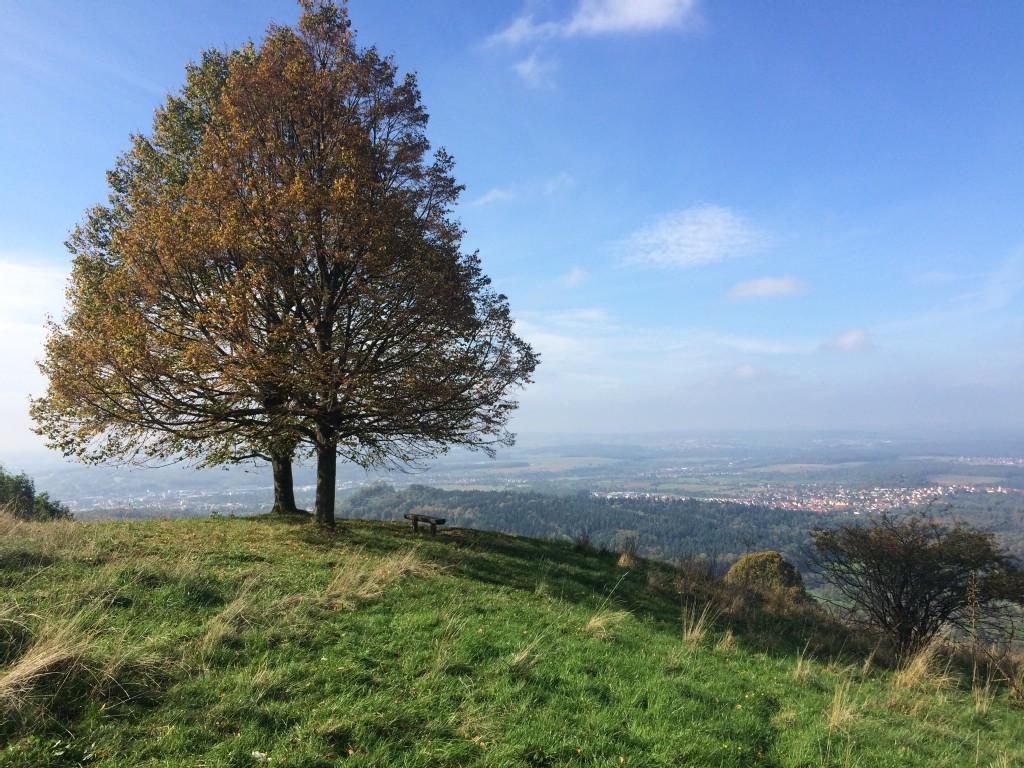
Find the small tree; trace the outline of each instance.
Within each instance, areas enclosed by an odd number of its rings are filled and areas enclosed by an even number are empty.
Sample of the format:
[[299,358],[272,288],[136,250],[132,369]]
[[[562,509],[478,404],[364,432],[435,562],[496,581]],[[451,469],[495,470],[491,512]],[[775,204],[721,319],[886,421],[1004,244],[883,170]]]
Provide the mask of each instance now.
[[43,520],[72,519],[72,514],[67,506],[50,498],[46,492],[37,492],[33,480],[25,474],[11,474],[0,467],[0,511],[6,511],[21,519],[30,520]]
[[942,630],[1004,631],[1010,627],[1010,604],[1024,604],[1024,572],[1013,558],[999,547],[993,535],[959,523],[948,527],[920,515],[897,517],[885,514],[863,525],[847,525],[834,529],[812,530],[811,562],[842,596],[851,618],[886,637],[900,654],[910,652],[929,642]]

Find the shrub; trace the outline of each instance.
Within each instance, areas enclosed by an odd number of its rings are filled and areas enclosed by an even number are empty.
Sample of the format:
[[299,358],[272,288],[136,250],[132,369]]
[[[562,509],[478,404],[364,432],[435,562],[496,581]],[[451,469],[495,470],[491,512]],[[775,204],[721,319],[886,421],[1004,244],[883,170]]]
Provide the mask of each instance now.
[[740,586],[760,591],[777,592],[791,592],[800,596],[806,595],[801,576],[797,568],[787,561],[778,551],[764,551],[746,554],[734,563],[724,577],[726,583],[735,586]]
[[1024,572],[1015,559],[998,546],[993,535],[961,524],[947,527],[919,514],[898,518],[885,514],[863,525],[847,525],[834,529],[812,530],[811,561],[846,601],[850,618],[865,625],[890,641],[900,655],[907,656],[929,644],[941,632],[954,628],[977,636],[1012,631],[1011,603],[1024,604]]

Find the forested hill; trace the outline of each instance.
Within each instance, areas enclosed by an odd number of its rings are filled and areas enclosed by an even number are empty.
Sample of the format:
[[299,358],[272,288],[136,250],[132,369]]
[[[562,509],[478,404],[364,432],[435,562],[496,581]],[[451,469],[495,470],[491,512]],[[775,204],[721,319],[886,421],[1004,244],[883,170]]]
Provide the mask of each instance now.
[[801,552],[808,540],[807,533],[812,527],[832,525],[843,517],[700,499],[659,500],[602,498],[585,493],[564,496],[512,491],[450,491],[417,485],[399,491],[386,484],[377,484],[349,496],[341,515],[347,517],[376,520],[401,519],[406,512],[422,508],[434,509],[454,526],[492,530],[539,538],[577,537],[585,533],[595,546],[621,547],[633,538],[641,555],[667,561],[683,556],[704,555],[726,565],[748,550],[776,549],[798,562],[802,561]]

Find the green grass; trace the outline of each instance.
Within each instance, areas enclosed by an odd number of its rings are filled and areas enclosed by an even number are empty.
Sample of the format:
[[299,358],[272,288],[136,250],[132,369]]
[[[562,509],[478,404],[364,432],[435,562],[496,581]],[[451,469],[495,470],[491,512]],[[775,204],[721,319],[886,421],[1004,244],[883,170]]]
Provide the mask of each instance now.
[[[862,668],[868,651],[807,606],[778,604],[643,561],[627,572],[616,565],[616,555],[576,551],[569,545],[458,529],[427,537],[392,523],[345,522],[331,535],[306,523],[263,518],[115,523],[0,524],[0,765],[5,766],[576,766],[1008,766],[1024,764],[1024,715],[999,691],[980,713],[969,689],[939,678],[897,687],[889,670]],[[684,627],[710,603],[705,631],[684,639]]]

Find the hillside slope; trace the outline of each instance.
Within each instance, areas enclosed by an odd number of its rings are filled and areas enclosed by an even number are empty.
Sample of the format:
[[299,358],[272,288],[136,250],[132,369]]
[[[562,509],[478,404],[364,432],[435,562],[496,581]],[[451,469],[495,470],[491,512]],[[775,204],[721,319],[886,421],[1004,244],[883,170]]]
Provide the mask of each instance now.
[[[266,519],[27,524],[0,517],[0,765],[5,766],[591,766],[1012,766],[1024,762],[1024,711],[1010,707],[1003,693],[976,696],[944,675],[920,675],[900,686],[892,673],[863,663],[867,651],[807,607],[768,602],[644,560],[622,569],[615,555],[576,551],[569,545],[459,529],[425,537],[395,523],[345,522],[331,535],[303,522]],[[696,627],[706,604],[713,620]]]

